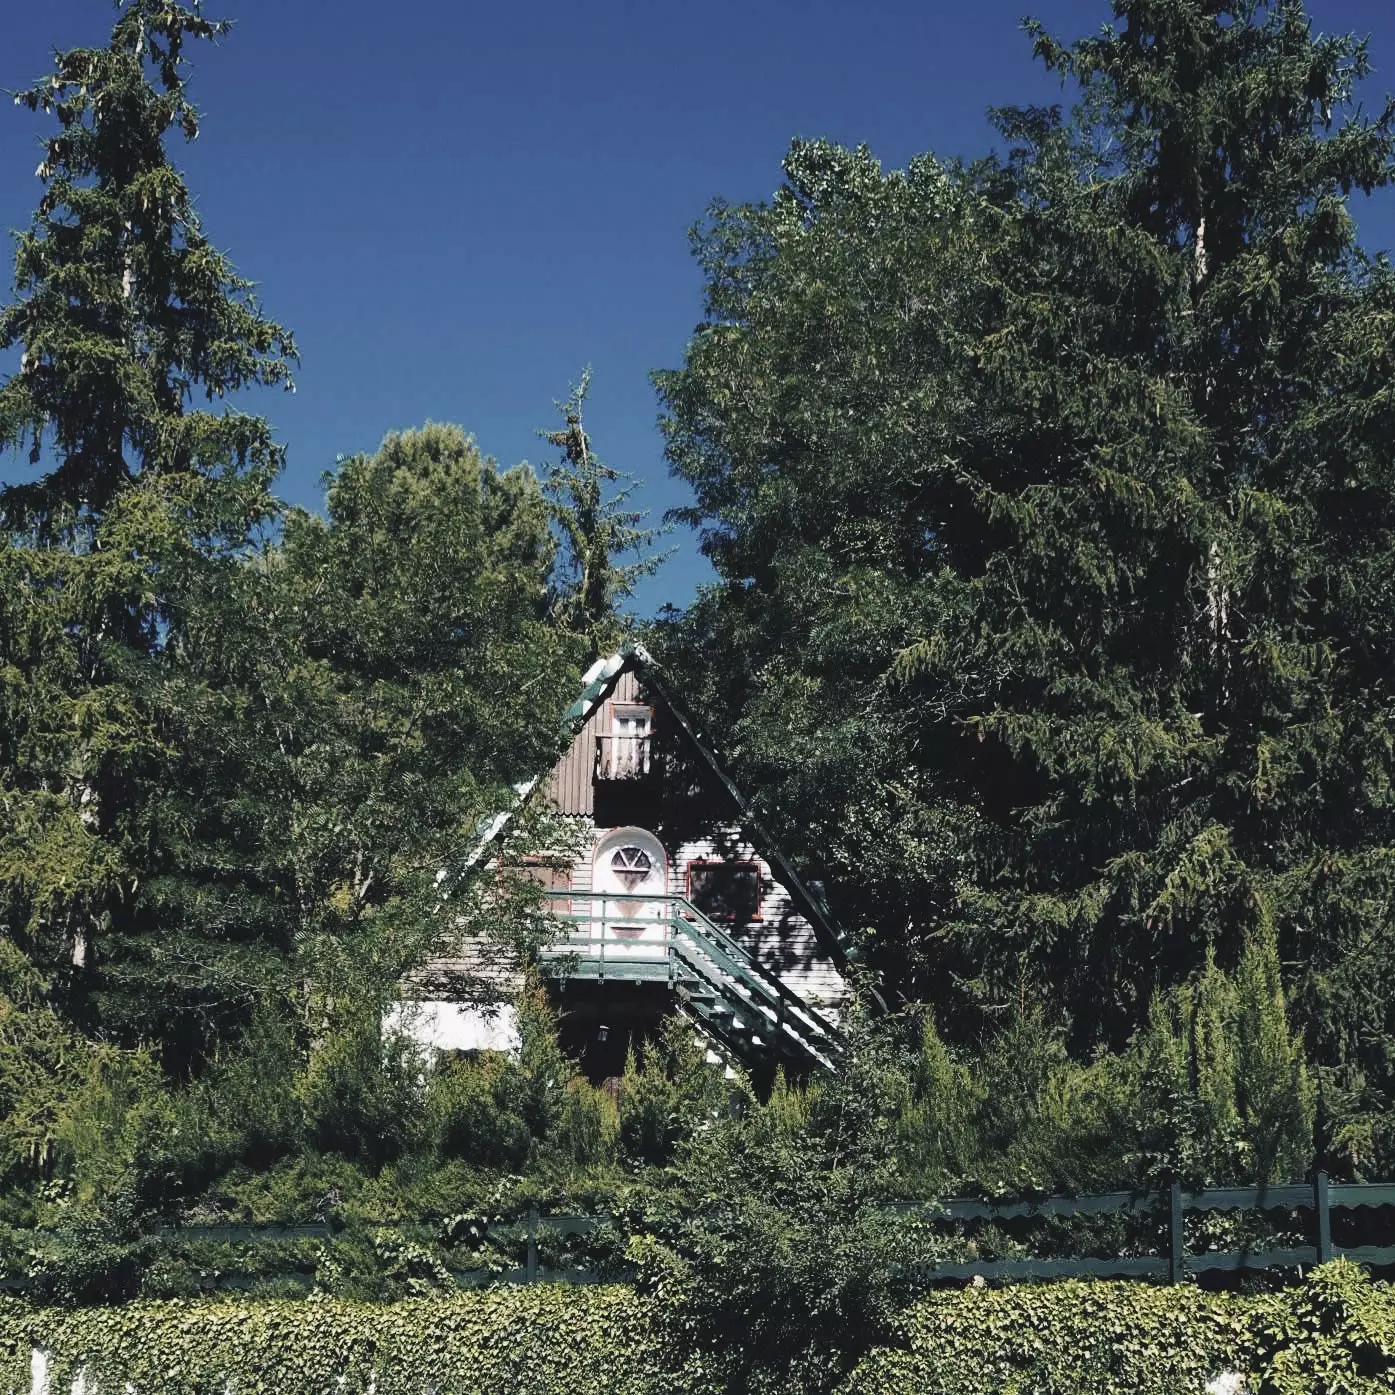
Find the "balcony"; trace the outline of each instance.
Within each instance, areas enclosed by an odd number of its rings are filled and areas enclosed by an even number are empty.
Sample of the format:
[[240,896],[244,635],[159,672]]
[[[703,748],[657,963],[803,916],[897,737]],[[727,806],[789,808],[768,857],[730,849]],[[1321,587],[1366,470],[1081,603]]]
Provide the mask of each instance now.
[[543,971],[561,979],[599,984],[618,981],[666,984],[677,996],[682,1009],[722,1044],[748,1061],[758,1057],[829,1066],[842,1048],[842,1038],[836,1027],[759,963],[746,950],[684,897],[670,894],[642,894],[630,898],[621,894],[558,890],[546,894],[554,907],[553,916],[567,927],[539,955]]
[[596,779],[602,781],[642,780],[651,772],[650,749],[650,737],[648,733],[636,734],[619,734],[599,735],[596,740]]

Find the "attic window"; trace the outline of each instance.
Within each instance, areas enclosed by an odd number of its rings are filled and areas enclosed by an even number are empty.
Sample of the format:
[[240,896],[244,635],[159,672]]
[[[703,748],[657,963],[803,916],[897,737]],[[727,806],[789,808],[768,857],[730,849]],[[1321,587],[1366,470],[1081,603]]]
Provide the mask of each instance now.
[[722,923],[746,924],[760,920],[761,900],[761,875],[759,863],[750,861],[703,861],[690,863],[688,871],[688,898],[694,906],[711,920]]
[[616,702],[609,705],[609,730],[600,733],[597,743],[597,776],[601,779],[616,780],[641,778],[650,770],[650,740],[653,723],[653,708],[643,704]]

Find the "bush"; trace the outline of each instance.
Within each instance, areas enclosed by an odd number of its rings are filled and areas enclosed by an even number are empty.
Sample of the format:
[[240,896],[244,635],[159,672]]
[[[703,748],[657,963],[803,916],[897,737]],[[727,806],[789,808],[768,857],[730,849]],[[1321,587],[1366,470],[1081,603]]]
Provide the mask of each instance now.
[[1300,1289],[1279,1296],[1258,1308],[1251,1320],[1248,1339],[1256,1374],[1251,1383],[1252,1395],[1365,1395],[1395,1389],[1395,1296],[1386,1285],[1372,1285],[1358,1266],[1342,1259],[1316,1269]]
[[552,1150],[555,1155],[578,1167],[604,1165],[614,1161],[619,1130],[619,1113],[615,1102],[605,1090],[591,1086],[583,1077],[569,1081],[552,1139]]
[[1208,1295],[1192,1287],[1160,1288],[1138,1283],[1070,1283],[1001,1289],[974,1288],[936,1293],[917,1304],[902,1325],[905,1349],[876,1351],[862,1363],[838,1395],[1002,1395],[1006,1392],[1040,1395],[1201,1395],[1209,1379],[1240,1366],[1245,1330],[1243,1302],[1228,1295]]
[[213,1113],[224,1129],[238,1138],[238,1159],[251,1168],[266,1168],[296,1151],[304,1142],[305,1114],[296,1095],[297,1075],[305,1061],[289,1024],[268,1013],[256,1018],[236,1044],[222,1048],[207,1083]]
[[1224,972],[1211,957],[1197,978],[1155,998],[1146,1025],[1123,1052],[1102,1052],[1086,1063],[1071,1058],[1061,1030],[1032,1008],[1013,1018],[972,1056],[950,1051],[926,1014],[897,1121],[898,1153],[912,1189],[923,1195],[981,1188],[994,1193],[1046,1190],[1093,1191],[1133,1185],[1156,1186],[1174,1172],[1191,1185],[1283,1182],[1311,1174],[1316,1096],[1303,1055],[1300,1034],[1290,1026],[1273,933],[1257,933],[1243,948],[1233,974]]
[[324,1151],[334,1151],[375,1168],[399,1156],[414,1142],[422,1111],[422,1063],[411,1043],[401,1036],[383,1036],[377,1011],[357,1010],[334,1026],[315,1047],[297,1087],[314,1144]]
[[642,1061],[631,1046],[620,1085],[618,1137],[623,1155],[634,1165],[659,1167],[668,1166],[680,1145],[692,1137],[700,1126],[727,1112],[729,1092],[723,1079],[705,1060],[705,1051],[691,1023],[677,1013],[664,1022],[657,1037],[644,1044]]
[[458,1058],[445,1063],[430,1083],[427,1106],[428,1128],[434,1147],[442,1157],[458,1159],[482,1167],[498,1167],[516,1171],[525,1168],[532,1154],[533,1140],[527,1121],[511,1106],[509,1097],[522,1093],[515,1079],[519,1068],[502,1055],[486,1053],[474,1058]]
[[928,1257],[933,1236],[881,1209],[898,1190],[891,1105],[904,1079],[904,1064],[884,1034],[874,1033],[855,1015],[843,1069],[801,1090],[790,1090],[780,1078],[766,1106],[749,1097],[744,1110],[712,1119],[682,1142],[674,1164],[675,1214],[659,1223],[660,1239],[635,1247],[649,1290],[662,1297],[671,1349],[693,1355],[718,1388],[734,1395],[813,1395],[832,1390],[866,1350],[887,1337],[906,1288],[899,1267]]

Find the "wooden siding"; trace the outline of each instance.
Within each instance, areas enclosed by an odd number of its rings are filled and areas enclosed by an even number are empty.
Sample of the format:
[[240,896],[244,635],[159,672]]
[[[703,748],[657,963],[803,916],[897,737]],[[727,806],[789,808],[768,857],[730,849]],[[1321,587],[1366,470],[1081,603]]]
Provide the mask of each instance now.
[[760,920],[743,925],[729,925],[724,927],[761,965],[794,992],[818,1007],[835,1008],[847,998],[846,982],[818,942],[810,922],[796,910],[787,889],[776,880],[769,864],[756,853],[735,828],[714,829],[714,837],[682,844],[670,861],[670,889],[673,894],[687,896],[687,871],[692,862],[739,861],[755,863],[760,869],[762,888]]
[[455,1001],[495,1002],[516,997],[524,985],[524,976],[513,957],[499,946],[481,936],[462,933],[451,955],[431,959],[404,979],[404,997],[430,999],[440,997],[445,986],[457,987],[466,983],[473,991],[462,995],[455,991],[448,996]]
[[642,701],[635,672],[628,670],[619,676],[614,690],[604,702],[598,703],[574,739],[570,748],[548,777],[545,789],[546,799],[558,812],[571,815],[594,815],[594,778],[598,732],[608,732],[610,702],[635,703]]

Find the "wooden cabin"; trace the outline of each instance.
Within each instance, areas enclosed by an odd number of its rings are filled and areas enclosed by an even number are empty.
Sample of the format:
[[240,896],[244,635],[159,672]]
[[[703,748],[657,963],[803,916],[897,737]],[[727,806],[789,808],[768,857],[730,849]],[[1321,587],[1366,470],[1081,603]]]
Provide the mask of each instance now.
[[[596,663],[583,678],[583,691],[566,716],[571,743],[551,771],[521,789],[519,805],[539,799],[572,824],[576,834],[569,854],[532,859],[547,900],[564,927],[539,960],[559,1006],[563,1040],[595,1079],[617,1074],[629,1043],[650,1034],[666,1014],[683,1011],[708,1038],[713,1057],[755,1068],[802,1071],[830,1061],[840,1048],[836,1022],[846,995],[844,949],[822,905],[770,840],[643,650],[635,645]],[[421,997],[401,1019],[424,1043],[445,1050],[506,1049],[516,1041],[516,1016],[470,1004]],[[479,863],[486,865],[511,816],[503,814],[488,830]]]

